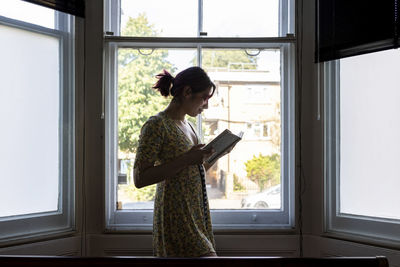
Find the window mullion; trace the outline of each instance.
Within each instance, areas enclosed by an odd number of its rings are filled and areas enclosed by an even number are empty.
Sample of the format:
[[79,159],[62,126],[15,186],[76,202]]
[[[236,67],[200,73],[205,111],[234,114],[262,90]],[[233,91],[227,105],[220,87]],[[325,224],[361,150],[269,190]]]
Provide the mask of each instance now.
[[[201,140],[205,140],[203,138],[202,119],[202,116],[199,114],[197,117],[197,130],[199,135],[201,139]],[[202,46],[199,44],[197,47],[197,62],[199,67],[202,67],[202,54],[201,56],[202,50]],[[202,4],[202,0],[199,0],[199,4],[201,2]],[[200,141],[202,142],[204,141]]]
[[104,3],[104,11],[105,9],[104,18],[104,24],[105,32],[111,32],[114,34],[112,35],[120,36],[120,23],[121,22],[114,18],[120,18],[121,14],[121,0],[105,0]]
[[107,142],[105,147],[106,151],[106,162],[111,163],[106,165],[106,172],[108,177],[106,184],[107,199],[106,212],[108,223],[112,225],[115,221],[116,204],[117,200],[116,196],[117,190],[117,164],[116,160],[118,157],[117,147],[118,149],[118,143],[117,139],[118,135],[118,130],[117,119],[118,113],[117,102],[118,96],[117,73],[118,69],[117,58],[117,46],[110,44],[104,53],[105,53],[106,68],[105,75],[106,80],[105,93],[105,108],[106,112],[105,121],[106,129],[108,129],[105,134]]
[[203,30],[203,0],[198,0],[198,31],[197,36],[200,37],[200,34]]
[[57,29],[52,29],[33,24],[26,22],[0,16],[0,25],[3,25],[29,31],[34,33],[45,34],[43,35],[54,36],[58,37],[66,34]]
[[196,48],[199,44],[203,47],[210,48],[222,47],[227,48],[278,48],[279,44],[288,43],[296,43],[296,38],[292,36],[286,37],[260,37],[262,38],[254,37],[247,38],[245,37],[241,38],[219,37],[147,37],[111,36],[105,36],[104,38],[105,42],[118,43],[124,47],[144,47],[148,46],[153,47],[160,47],[173,46],[181,48]]

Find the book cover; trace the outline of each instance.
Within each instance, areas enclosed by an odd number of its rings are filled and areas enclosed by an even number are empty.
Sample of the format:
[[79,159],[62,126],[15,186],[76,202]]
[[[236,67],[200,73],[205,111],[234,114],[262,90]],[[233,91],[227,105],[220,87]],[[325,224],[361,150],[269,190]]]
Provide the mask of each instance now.
[[207,149],[211,147],[214,148],[215,152],[205,161],[208,163],[210,163],[217,158],[218,158],[224,154],[229,148],[233,146],[242,139],[243,133],[244,132],[241,132],[237,135],[232,133],[229,129],[226,129],[216,137],[203,148]]

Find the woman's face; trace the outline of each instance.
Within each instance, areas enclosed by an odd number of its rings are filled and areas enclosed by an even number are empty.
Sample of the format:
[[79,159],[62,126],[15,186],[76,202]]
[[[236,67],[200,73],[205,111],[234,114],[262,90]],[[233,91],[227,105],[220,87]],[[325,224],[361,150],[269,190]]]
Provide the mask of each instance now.
[[187,114],[192,117],[194,117],[201,113],[203,110],[208,108],[208,101],[211,96],[212,91],[211,87],[203,91],[196,93],[191,93],[188,97],[185,102],[185,106],[187,107]]

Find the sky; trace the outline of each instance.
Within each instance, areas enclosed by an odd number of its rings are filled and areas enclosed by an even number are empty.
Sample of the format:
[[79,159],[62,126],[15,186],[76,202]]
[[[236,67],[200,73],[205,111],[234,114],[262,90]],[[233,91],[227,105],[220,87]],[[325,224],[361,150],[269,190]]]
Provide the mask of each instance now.
[[[278,35],[278,22],[279,0],[246,0],[247,5],[243,7],[243,1],[235,0],[203,0],[203,31],[207,32],[209,37],[274,37]],[[197,37],[198,31],[198,0],[172,0],[168,1],[152,0],[143,1],[127,0],[121,0],[121,7],[122,11],[121,20],[121,28],[123,28],[129,17],[136,18],[140,13],[145,13],[150,23],[160,32],[160,36],[167,37]],[[190,62],[196,50],[180,50],[169,50],[169,60],[174,63],[179,71],[191,66]],[[270,65],[272,58],[274,61],[274,68],[280,64],[279,53],[275,53],[275,57],[271,58],[270,53],[264,53],[258,58],[262,66],[269,63],[262,63],[263,60],[268,60]],[[249,25],[257,25],[250,28]]]
[[[275,37],[278,33],[278,22],[279,0],[247,0],[245,6],[241,0],[203,0],[203,31],[208,33],[208,36],[217,37]],[[121,23],[123,26],[129,16],[135,18],[140,13],[146,13],[150,22],[154,24],[157,29],[162,29],[162,36],[174,37],[172,36],[196,37],[198,28],[198,5],[197,0],[171,0],[167,1],[153,0],[140,1],[130,0],[121,0],[123,14],[121,18]]]

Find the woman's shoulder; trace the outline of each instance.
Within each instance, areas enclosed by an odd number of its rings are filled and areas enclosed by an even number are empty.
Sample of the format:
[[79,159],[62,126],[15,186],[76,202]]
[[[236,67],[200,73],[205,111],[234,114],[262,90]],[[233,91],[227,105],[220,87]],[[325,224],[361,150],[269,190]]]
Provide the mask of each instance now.
[[164,112],[161,112],[155,115],[151,116],[150,116],[146,122],[147,123],[154,124],[158,124],[160,125],[164,123],[165,117],[163,113]]
[[158,114],[150,116],[147,120],[146,123],[160,123],[162,122],[162,118],[159,112]]
[[148,118],[147,120],[144,124],[142,128],[160,129],[161,128],[164,126],[164,117],[161,111],[160,113],[159,113]]

